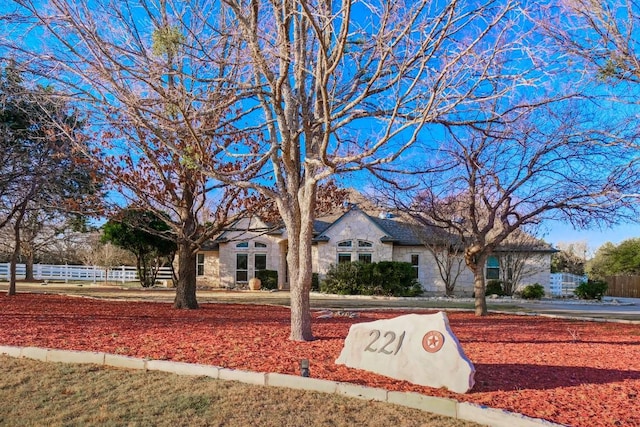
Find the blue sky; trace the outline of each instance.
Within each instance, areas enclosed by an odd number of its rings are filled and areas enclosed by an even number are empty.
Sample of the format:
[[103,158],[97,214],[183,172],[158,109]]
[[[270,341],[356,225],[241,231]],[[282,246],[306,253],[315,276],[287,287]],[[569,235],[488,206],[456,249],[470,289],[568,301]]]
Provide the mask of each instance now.
[[584,230],[575,230],[572,225],[559,222],[549,222],[546,226],[548,230],[543,237],[546,242],[550,243],[554,246],[561,242],[571,243],[587,241],[589,253],[592,254],[601,246],[607,242],[618,244],[624,240],[632,238],[640,237],[640,224],[631,223],[627,224],[622,224],[607,228],[603,227],[602,229],[595,228]]

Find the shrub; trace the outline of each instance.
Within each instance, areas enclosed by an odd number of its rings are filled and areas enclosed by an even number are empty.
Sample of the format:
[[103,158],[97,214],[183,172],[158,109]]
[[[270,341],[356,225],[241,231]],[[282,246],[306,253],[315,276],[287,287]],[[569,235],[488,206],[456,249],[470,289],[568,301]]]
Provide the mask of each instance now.
[[325,279],[320,286],[320,291],[326,293],[346,295],[352,295],[359,294],[358,285],[359,267],[358,263],[338,263],[340,264],[330,266]]
[[489,280],[487,283],[485,291],[485,295],[497,295],[501,296],[505,295],[502,285],[502,281],[498,280]]
[[320,290],[320,285],[319,274],[317,273],[312,273],[312,281],[311,290],[316,292]]
[[377,263],[343,263],[331,266],[325,279],[320,286],[320,291],[328,293],[359,295],[414,296],[422,294],[422,287],[413,276],[414,272],[410,263],[384,261]]
[[608,287],[607,283],[605,281],[597,280],[590,280],[581,283],[574,291],[574,293],[578,298],[585,299],[594,299],[601,300],[603,295],[607,291]]
[[278,272],[275,270],[257,270],[255,276],[255,277],[261,280],[261,288],[269,290],[276,289],[278,288]]
[[543,297],[545,293],[544,287],[536,282],[535,284],[526,286],[521,293],[522,298],[527,299],[539,299]]

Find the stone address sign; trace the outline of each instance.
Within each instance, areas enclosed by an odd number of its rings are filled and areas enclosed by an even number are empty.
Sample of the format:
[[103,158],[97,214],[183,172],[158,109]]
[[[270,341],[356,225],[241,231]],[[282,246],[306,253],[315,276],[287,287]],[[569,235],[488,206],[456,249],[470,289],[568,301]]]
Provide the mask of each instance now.
[[412,314],[400,316],[395,318],[355,324],[351,326],[342,351],[336,363],[377,373],[416,384],[438,388],[443,387],[458,393],[465,393],[473,387],[475,370],[474,366],[464,353],[457,339],[450,328],[447,316],[443,311],[435,314],[425,315]]

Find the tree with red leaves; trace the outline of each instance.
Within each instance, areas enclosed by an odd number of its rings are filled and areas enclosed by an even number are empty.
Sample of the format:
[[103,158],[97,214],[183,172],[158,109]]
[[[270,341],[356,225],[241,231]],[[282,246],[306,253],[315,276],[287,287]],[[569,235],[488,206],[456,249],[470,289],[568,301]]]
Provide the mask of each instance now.
[[[206,169],[235,174],[240,179],[248,179],[241,153],[259,143],[260,137],[239,130],[232,123],[244,114],[237,91],[233,86],[234,77],[241,69],[234,48],[223,35],[208,30],[217,19],[218,12],[205,4],[194,7],[190,3],[163,1],[157,2],[130,2],[95,4],[79,4],[74,1],[56,1],[43,6],[37,1],[19,1],[26,20],[36,20],[48,41],[47,46],[37,52],[25,47],[21,53],[31,58],[32,72],[54,81],[70,95],[68,100],[85,108],[92,124],[94,148],[86,151],[102,168],[111,185],[126,204],[152,211],[165,220],[177,245],[178,275],[174,307],[192,309],[198,307],[196,296],[196,255],[202,244],[217,234],[240,213],[245,213],[256,200],[245,190],[232,188],[202,172]],[[238,156],[227,156],[226,151],[236,149]]]

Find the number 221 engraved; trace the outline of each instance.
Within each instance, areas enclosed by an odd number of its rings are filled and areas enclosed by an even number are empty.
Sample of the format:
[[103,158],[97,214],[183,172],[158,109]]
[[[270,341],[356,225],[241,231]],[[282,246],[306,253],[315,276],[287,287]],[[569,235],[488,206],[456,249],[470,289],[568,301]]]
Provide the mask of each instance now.
[[[381,353],[389,355],[396,355],[399,351],[403,343],[405,336],[405,330],[398,338],[395,332],[391,331],[386,331],[383,336],[381,330],[371,330],[369,335],[372,339],[363,351],[366,351],[376,353]],[[380,339],[382,335],[384,342],[381,348],[373,347]],[[395,344],[395,350],[394,347],[394,342]]]

